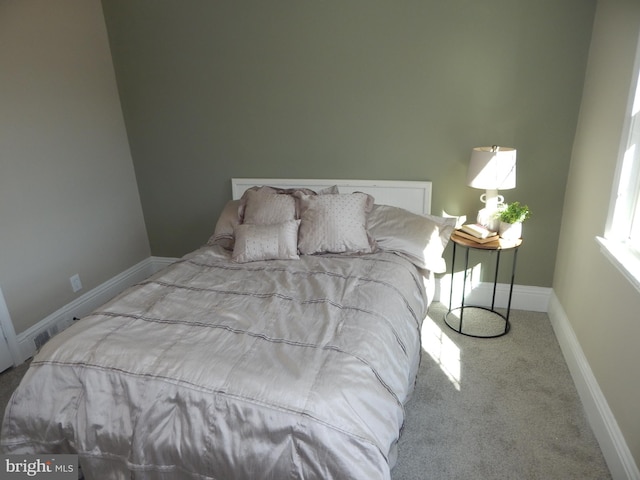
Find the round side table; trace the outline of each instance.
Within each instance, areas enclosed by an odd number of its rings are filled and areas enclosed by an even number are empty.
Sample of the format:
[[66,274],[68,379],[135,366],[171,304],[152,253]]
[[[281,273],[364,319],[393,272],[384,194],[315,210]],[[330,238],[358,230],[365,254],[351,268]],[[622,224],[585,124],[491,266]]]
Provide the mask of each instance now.
[[[453,245],[451,284],[449,302],[449,309],[444,318],[445,323],[453,330],[463,335],[480,338],[493,338],[502,336],[508,333],[510,328],[509,318],[510,314],[518,248],[522,245],[522,239],[512,241],[501,239],[484,243],[479,243],[459,236],[454,232],[451,237]],[[488,251],[496,254],[495,271],[491,307],[465,304],[465,300],[469,262],[469,254],[470,250]],[[510,287],[506,315],[495,309],[495,300],[501,252],[505,250],[512,250],[513,254]],[[451,308],[453,296],[453,275],[455,270],[456,252],[457,248],[465,248],[464,278],[463,282],[461,307]],[[483,314],[478,317],[486,317],[485,326],[477,331],[469,331],[464,322],[465,311],[471,309]],[[459,312],[457,326],[453,322],[454,312]]]

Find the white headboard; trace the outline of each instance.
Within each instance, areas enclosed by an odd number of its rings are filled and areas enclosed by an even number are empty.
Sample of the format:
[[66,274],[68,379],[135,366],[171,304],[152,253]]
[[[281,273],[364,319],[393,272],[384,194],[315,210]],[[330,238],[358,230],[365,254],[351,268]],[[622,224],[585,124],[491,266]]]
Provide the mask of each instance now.
[[357,191],[367,193],[373,196],[376,204],[384,204],[399,207],[420,214],[431,214],[431,192],[432,184],[428,181],[400,181],[378,180],[354,180],[312,179],[286,179],[264,178],[232,178],[232,193],[233,199],[239,199],[249,187],[266,185],[281,188],[305,187],[316,191],[336,185],[341,193],[351,193]]

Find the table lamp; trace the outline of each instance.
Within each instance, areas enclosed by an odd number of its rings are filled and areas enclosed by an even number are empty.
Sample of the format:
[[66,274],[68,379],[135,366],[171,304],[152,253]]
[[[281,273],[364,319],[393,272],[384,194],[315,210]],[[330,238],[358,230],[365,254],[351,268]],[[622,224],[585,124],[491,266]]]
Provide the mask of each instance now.
[[493,231],[498,231],[499,221],[496,216],[500,206],[504,201],[504,197],[498,194],[499,190],[513,189],[516,185],[516,149],[494,145],[490,147],[473,147],[468,171],[467,182],[469,187],[487,190],[480,197],[481,202],[486,206],[478,211],[477,223],[481,224]]

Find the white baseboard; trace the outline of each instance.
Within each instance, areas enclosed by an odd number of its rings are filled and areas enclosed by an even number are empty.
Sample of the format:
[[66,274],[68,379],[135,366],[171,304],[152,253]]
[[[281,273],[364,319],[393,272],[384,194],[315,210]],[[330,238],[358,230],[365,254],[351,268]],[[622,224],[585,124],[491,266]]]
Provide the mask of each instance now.
[[629,449],[612,412],[597,382],[563,308],[553,291],[550,298],[548,314],[564,356],[586,412],[588,419],[598,441],[610,471],[614,480],[640,480],[640,472]]
[[[549,300],[552,292],[552,288],[521,285],[514,285],[512,299],[511,308],[513,309],[542,312],[548,312]],[[476,285],[468,286],[465,292],[465,303],[487,307],[491,305],[493,292],[493,283],[482,282]],[[450,275],[446,275],[437,279],[436,294],[435,300],[449,306],[450,290]],[[506,308],[508,304],[509,291],[510,285],[500,283],[496,285],[495,307],[500,308]],[[454,305],[459,305],[461,301],[461,293],[459,285],[453,292],[452,301]]]
[[178,258],[170,257],[158,257],[152,256],[149,260],[151,261],[152,269],[152,274],[157,272],[163,268],[170,265],[178,260]]
[[17,340],[19,360],[23,362],[34,355],[36,351],[35,337],[46,331],[52,336],[56,333],[62,331],[73,323],[73,318],[85,316],[111,299],[129,287],[143,280],[176,260],[175,258],[157,257],[149,257],[91,290],[49,315],[25,331],[17,335]]

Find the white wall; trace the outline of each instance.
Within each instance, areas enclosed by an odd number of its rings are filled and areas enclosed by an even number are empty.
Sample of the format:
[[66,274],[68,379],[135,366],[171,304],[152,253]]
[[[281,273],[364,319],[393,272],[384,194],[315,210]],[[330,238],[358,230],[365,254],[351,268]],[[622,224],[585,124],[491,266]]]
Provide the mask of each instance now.
[[[21,332],[80,295],[149,256],[150,252],[114,74],[100,0],[3,0],[0,4],[0,282],[16,332]],[[76,273],[80,275],[84,288],[79,293],[72,293],[69,277]]]
[[638,370],[640,363],[640,294],[601,253],[594,236],[603,234],[605,225],[635,56],[635,50],[640,32],[640,3],[635,0],[599,0],[594,28],[580,116],[573,151],[567,186],[553,288],[597,382],[637,465],[640,465],[640,377]]

